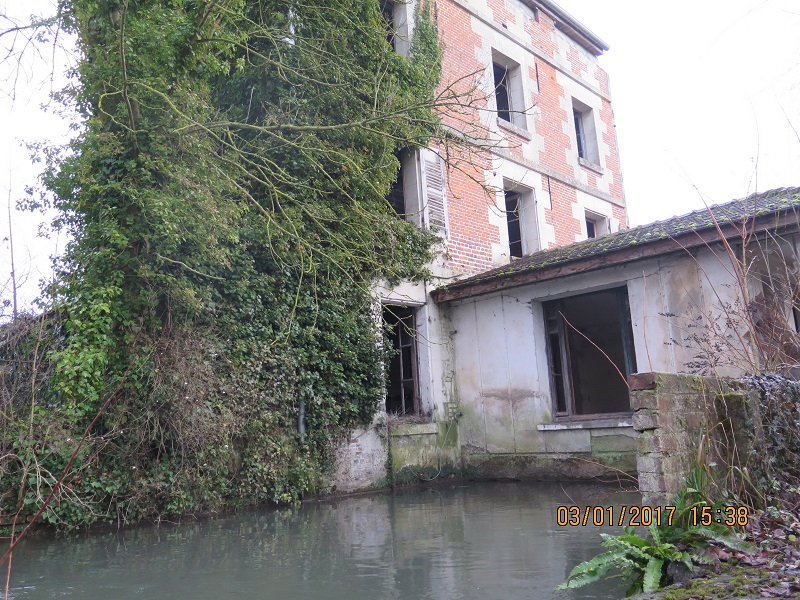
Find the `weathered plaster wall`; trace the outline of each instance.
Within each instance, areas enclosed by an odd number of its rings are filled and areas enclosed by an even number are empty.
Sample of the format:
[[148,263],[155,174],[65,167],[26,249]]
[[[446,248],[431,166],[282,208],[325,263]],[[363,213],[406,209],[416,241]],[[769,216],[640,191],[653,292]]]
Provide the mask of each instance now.
[[458,441],[458,429],[455,421],[446,421],[423,423],[396,421],[387,424],[381,418],[372,427],[355,429],[349,437],[341,442],[336,450],[333,470],[325,486],[332,491],[344,493],[398,484],[405,484],[429,480],[440,475],[456,473],[461,467],[460,447]]
[[[630,419],[596,419],[554,422],[542,302],[614,287],[628,287],[637,371],[688,372],[708,348],[711,324],[724,324],[738,293],[726,254],[715,249],[705,248],[691,254],[686,252],[633,262],[627,265],[561,278],[453,303],[450,313],[455,370],[455,397],[460,403],[465,417],[459,422],[459,436],[465,463],[495,472],[505,463],[507,475],[535,476],[597,474],[598,462],[615,468],[634,469],[635,433]],[[727,328],[723,332],[732,346],[741,339],[741,334]],[[741,374],[743,370],[726,366],[720,374]]]
[[351,492],[370,488],[386,476],[386,465],[389,457],[386,430],[384,425],[377,424],[372,427],[355,429],[347,439],[341,441],[336,450],[334,458],[334,467],[326,486],[336,492]]

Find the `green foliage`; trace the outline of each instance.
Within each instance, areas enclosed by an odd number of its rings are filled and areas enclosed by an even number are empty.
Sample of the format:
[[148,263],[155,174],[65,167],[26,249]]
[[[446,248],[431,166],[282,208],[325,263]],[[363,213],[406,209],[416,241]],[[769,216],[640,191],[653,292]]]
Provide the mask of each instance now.
[[626,528],[624,534],[619,536],[600,534],[603,539],[602,545],[610,550],[574,567],[566,582],[557,587],[556,590],[576,588],[598,581],[613,569],[618,569],[628,585],[627,595],[658,590],[666,575],[666,566],[671,562],[683,562],[688,568],[692,568],[691,557],[687,552],[678,550],[675,545],[662,540],[658,528],[652,524],[649,529],[651,539],[647,540],[636,533],[634,528]]
[[[382,391],[381,355],[370,290],[373,281],[424,277],[436,237],[393,215],[385,197],[399,168],[395,151],[426,145],[439,126],[435,108],[440,60],[436,31],[426,7],[420,11],[410,57],[399,56],[388,44],[378,2],[239,0],[233,2],[72,0],[62,3],[63,26],[78,36],[82,59],[62,100],[73,103],[85,120],[79,136],[62,152],[49,151],[44,182],[51,195],[42,200],[58,209],[56,224],[71,236],[52,291],[54,310],[0,347],[4,359],[12,360],[15,378],[3,380],[11,399],[2,429],[1,513],[34,513],[66,464],[76,441],[114,389],[119,391],[91,434],[44,519],[73,527],[101,520],[121,521],[263,502],[293,502],[317,486],[335,441],[355,424],[371,419]],[[302,446],[296,432],[299,402],[305,402],[307,435]],[[32,347],[39,353],[36,372],[26,371]]]
[[691,518],[693,508],[716,507],[706,498],[702,469],[697,468],[689,478],[689,485],[684,486],[669,505],[675,506],[672,521],[649,525],[649,539],[639,536],[634,528],[626,528],[624,534],[619,536],[601,534],[603,546],[610,550],[574,567],[566,581],[555,589],[560,590],[580,587],[601,580],[615,568],[628,585],[627,595],[654,591],[668,583],[667,570],[670,563],[682,563],[691,570],[693,566],[692,561],[705,562],[702,553],[712,541],[733,550],[746,551],[752,550],[737,534],[722,524],[713,522],[708,527],[697,523]]
[[765,490],[770,488],[774,480],[790,483],[800,480],[800,382],[788,379],[776,373],[749,376],[745,378],[745,383],[758,394],[758,409],[756,413],[759,417],[756,427],[758,438],[758,446],[753,456],[747,458],[758,480],[758,485]]

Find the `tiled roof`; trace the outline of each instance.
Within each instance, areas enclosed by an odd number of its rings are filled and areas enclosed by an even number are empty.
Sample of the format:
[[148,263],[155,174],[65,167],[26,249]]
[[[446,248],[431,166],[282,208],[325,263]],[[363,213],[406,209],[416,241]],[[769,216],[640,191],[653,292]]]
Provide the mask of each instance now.
[[541,251],[518,259],[511,263],[456,282],[438,289],[442,292],[469,287],[477,283],[520,275],[527,272],[547,269],[646,245],[663,240],[676,238],[687,233],[713,229],[718,225],[739,224],[756,217],[763,217],[793,211],[797,213],[800,221],[800,187],[777,189],[702,209],[683,215],[565,246]]

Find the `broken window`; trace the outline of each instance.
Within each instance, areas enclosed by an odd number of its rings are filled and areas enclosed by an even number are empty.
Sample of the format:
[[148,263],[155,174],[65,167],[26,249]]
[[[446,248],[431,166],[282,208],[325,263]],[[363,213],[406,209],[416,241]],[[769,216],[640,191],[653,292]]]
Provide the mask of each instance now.
[[573,98],[572,104],[573,106],[573,117],[578,157],[599,167],[600,161],[595,122],[594,121],[594,112],[592,108]]
[[402,156],[398,155],[397,157],[400,163],[400,167],[396,178],[392,184],[390,191],[386,199],[390,205],[398,215],[403,216],[406,214],[404,187],[404,172]]
[[512,121],[511,116],[509,86],[508,68],[497,63],[493,63],[493,69],[495,88],[495,93],[498,117],[503,120],[508,122]]
[[584,219],[586,230],[586,235],[587,239],[592,239],[610,233],[609,222],[609,218],[587,210]]
[[544,305],[545,313],[549,364],[556,416],[563,417],[630,412],[630,405],[627,376],[636,371],[631,322],[626,288],[618,288],[548,302]]
[[586,221],[587,239],[597,238],[597,228],[596,223],[594,220],[587,217]]
[[521,194],[517,192],[505,190],[505,206],[508,232],[509,242],[509,252],[511,257],[523,257],[523,250],[522,235],[520,217]]
[[391,0],[381,0],[380,4],[381,12],[383,16],[386,30],[386,41],[391,45],[393,49],[396,47],[395,13],[395,3]]
[[419,410],[417,387],[417,358],[415,316],[415,309],[410,307],[391,305],[386,305],[383,309],[383,320],[386,327],[390,349],[387,370],[386,411],[391,414],[401,415],[418,414]]
[[527,129],[526,111],[522,79],[522,71],[520,64],[494,50],[492,50],[492,66],[495,102],[498,119],[512,124],[523,129]]

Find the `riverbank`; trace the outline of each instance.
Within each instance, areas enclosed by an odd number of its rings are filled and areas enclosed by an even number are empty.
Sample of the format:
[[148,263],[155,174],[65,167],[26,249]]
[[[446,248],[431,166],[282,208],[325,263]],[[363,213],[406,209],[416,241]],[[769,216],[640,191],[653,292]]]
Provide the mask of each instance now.
[[699,576],[663,589],[658,592],[635,596],[636,600],[713,600],[779,598],[800,598],[800,503],[789,510],[769,516],[762,513],[755,516],[747,526],[747,536],[757,549],[752,553],[731,552],[713,546],[707,554],[715,562],[702,570]]

